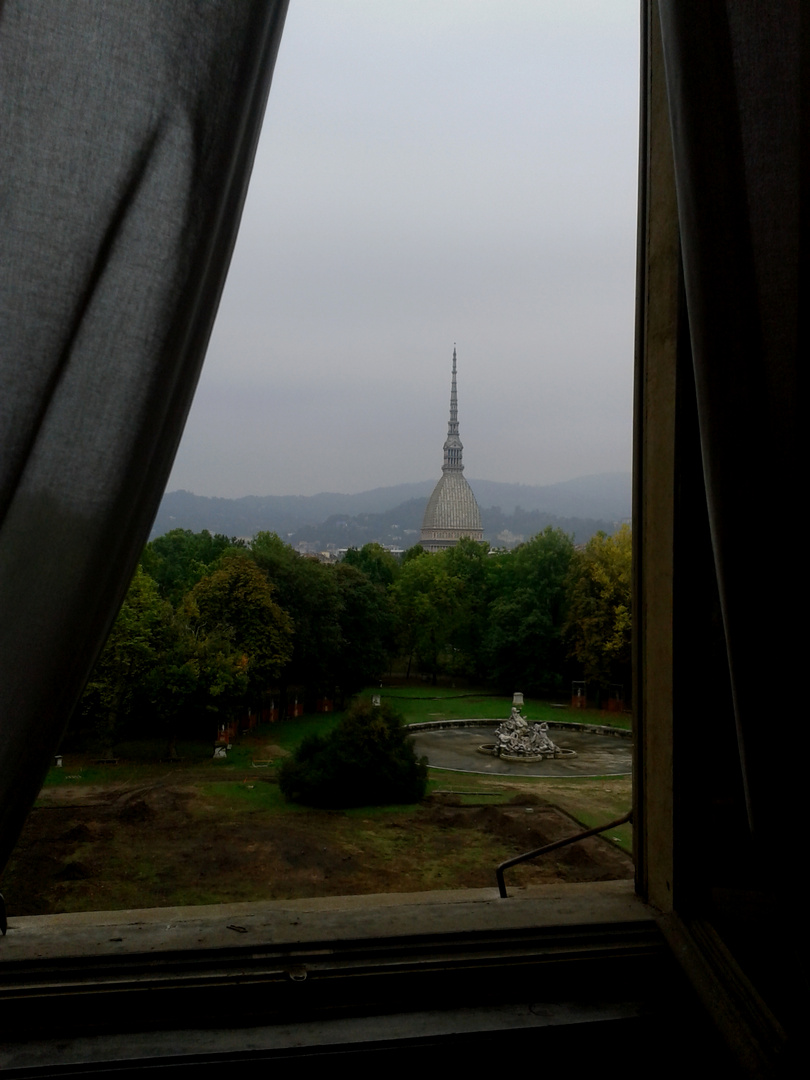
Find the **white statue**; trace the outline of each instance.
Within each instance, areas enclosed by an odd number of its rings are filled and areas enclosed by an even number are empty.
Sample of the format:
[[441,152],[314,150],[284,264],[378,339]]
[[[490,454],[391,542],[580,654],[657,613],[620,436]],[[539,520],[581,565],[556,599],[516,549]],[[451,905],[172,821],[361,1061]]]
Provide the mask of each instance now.
[[553,742],[548,734],[548,722],[529,723],[521,714],[519,709],[513,706],[509,719],[502,723],[496,730],[497,746],[495,752],[498,756],[517,757],[555,757],[564,755],[568,756],[571,752],[562,750]]

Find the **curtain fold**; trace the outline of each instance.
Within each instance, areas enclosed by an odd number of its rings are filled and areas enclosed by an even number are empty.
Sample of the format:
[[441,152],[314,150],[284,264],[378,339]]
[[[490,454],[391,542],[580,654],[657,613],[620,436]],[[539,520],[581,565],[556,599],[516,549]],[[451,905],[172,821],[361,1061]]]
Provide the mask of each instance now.
[[69,5],[6,0],[0,7],[0,47],[4,68],[0,101],[0,207],[0,446],[0,869],[4,866],[132,575],[165,487],[195,388],[233,249],[284,21],[288,0],[138,0],[79,0]]
[[791,523],[798,476],[798,363],[806,326],[805,230],[807,209],[806,139],[802,134],[803,63],[807,62],[806,19],[797,0],[774,5],[765,0],[658,0],[673,143],[680,236],[706,492],[750,828],[770,861],[779,862],[789,848],[790,775],[796,760],[798,731],[785,733],[787,753],[774,752],[781,735],[774,727],[799,691],[794,681],[801,668],[795,632],[796,584],[776,523]]

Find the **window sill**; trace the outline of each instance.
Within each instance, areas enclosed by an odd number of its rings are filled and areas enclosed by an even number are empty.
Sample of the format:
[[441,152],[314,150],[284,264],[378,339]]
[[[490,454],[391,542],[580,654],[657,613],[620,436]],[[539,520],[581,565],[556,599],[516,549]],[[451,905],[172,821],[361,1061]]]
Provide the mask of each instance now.
[[[625,924],[653,925],[655,916],[636,895],[631,880],[592,883],[574,883],[510,889],[510,898],[500,901],[497,888],[435,891],[406,894],[381,894],[200,906],[137,909],[10,918],[7,938],[0,939],[0,953],[6,974],[12,968],[81,960],[84,973],[95,959],[101,965],[158,955],[175,957],[181,952],[229,955],[264,950],[292,950],[327,941],[338,944],[454,934],[498,932]],[[5,978],[0,983],[0,992],[5,996]]]
[[0,1048],[0,1069],[38,1069],[48,1062],[110,1060],[123,1052],[157,1058],[163,1053],[227,1052],[231,1044],[258,1046],[268,1050],[357,1037],[360,1023],[368,1038],[398,1038],[396,1031],[436,1031],[468,1025],[479,1031],[495,1024],[540,1026],[637,1015],[647,1007],[651,975],[661,967],[667,952],[651,910],[635,895],[631,880],[515,889],[508,900],[499,900],[496,889],[396,894],[11,918],[7,937],[0,941],[0,998],[7,1041]]

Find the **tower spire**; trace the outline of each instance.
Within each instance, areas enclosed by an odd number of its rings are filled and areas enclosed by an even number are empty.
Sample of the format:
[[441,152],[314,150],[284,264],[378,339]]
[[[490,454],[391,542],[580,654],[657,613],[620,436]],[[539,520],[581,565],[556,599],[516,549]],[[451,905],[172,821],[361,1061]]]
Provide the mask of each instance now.
[[433,552],[453,547],[464,537],[483,543],[483,532],[479,509],[472,490],[463,475],[462,453],[463,449],[459,434],[457,395],[457,356],[454,342],[448,432],[444,447],[444,463],[442,467],[442,474],[427,503],[420,536],[420,541],[426,551]]
[[463,446],[459,436],[459,430],[457,396],[457,364],[456,347],[454,342],[450,404],[450,410],[447,439],[444,444],[444,462],[441,471],[463,472],[464,467],[462,461]]

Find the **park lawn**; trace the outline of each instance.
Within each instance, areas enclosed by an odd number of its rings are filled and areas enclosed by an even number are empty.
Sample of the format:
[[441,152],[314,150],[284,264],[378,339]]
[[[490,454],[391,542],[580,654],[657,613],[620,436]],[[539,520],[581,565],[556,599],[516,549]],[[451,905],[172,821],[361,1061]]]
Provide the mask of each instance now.
[[[344,713],[335,712],[328,714],[312,714],[261,725],[248,735],[236,739],[225,761],[212,759],[213,740],[181,740],[177,747],[179,762],[166,762],[166,739],[127,740],[113,748],[119,764],[113,765],[99,764],[94,754],[64,754],[63,768],[50,768],[44,784],[121,784],[175,773],[216,776],[226,769],[252,769],[256,761],[278,764],[308,735],[327,735]],[[382,690],[369,686],[358,696],[367,699],[378,693],[402,713],[407,723],[462,719],[506,719],[511,712],[512,697],[441,688],[399,688]],[[522,711],[529,720],[605,724],[629,730],[631,723],[629,715],[592,710],[575,710],[528,698]]]
[[[251,790],[250,802],[274,813],[294,813],[302,809],[285,801],[274,783],[270,788],[258,781],[275,780],[276,767],[308,735],[327,735],[344,714],[339,712],[328,714],[313,714],[263,725],[235,741],[225,760],[212,759],[211,741],[178,743],[179,763],[168,765],[162,758],[165,753],[165,740],[130,741],[117,746],[118,765],[97,765],[91,755],[66,755],[63,768],[50,768],[44,786],[81,787],[85,785],[118,787],[147,782],[204,784],[211,793],[229,792],[228,797],[240,801]],[[464,805],[480,800],[495,805],[508,802],[523,790],[559,807],[587,828],[623,815],[631,805],[632,791],[629,777],[547,779],[543,778],[496,778],[431,769],[427,794],[449,791]],[[439,688],[427,693],[424,688],[408,688],[385,691],[369,688],[360,695],[365,698],[379,692],[402,712],[408,724],[432,720],[507,717],[511,708],[511,698]],[[533,720],[574,719],[578,722],[607,723],[627,727],[630,718],[591,710],[573,711],[528,699],[523,713]],[[632,851],[632,826],[623,826],[612,832],[623,851]],[[392,808],[376,808],[370,813],[384,815]]]
[[[97,786],[74,789],[68,801],[64,788],[50,787],[39,811],[33,813],[3,883],[12,914],[136,908],[370,893],[494,886],[494,869],[501,861],[547,842],[532,830],[547,803],[556,803],[578,821],[609,820],[626,810],[630,792],[629,779],[551,781],[543,778],[505,779],[431,771],[429,798],[422,804],[327,811],[287,804],[267,773],[213,773],[211,781],[187,780],[178,770],[162,780],[110,786],[106,793]],[[581,878],[556,853],[510,872],[510,886]],[[562,821],[560,835],[574,834],[578,825]],[[451,788],[467,792],[462,796],[441,794]],[[617,876],[632,873],[628,863]]]
[[[377,693],[390,702],[403,714],[407,723],[414,723],[458,719],[507,719],[511,713],[512,696],[499,696],[483,691],[479,693],[442,688],[396,688],[380,690],[369,688],[360,695],[365,698]],[[526,698],[522,712],[527,719],[541,721],[565,721],[592,724],[605,724],[625,729],[631,728],[630,714],[607,712],[595,709],[573,710],[566,704]]]
[[[117,765],[100,764],[92,755],[64,755],[63,768],[51,769],[18,849],[4,876],[4,888],[14,914],[113,909],[361,893],[492,886],[497,863],[546,842],[522,831],[551,805],[572,819],[569,830],[561,818],[562,836],[617,818],[628,811],[633,796],[630,777],[581,778],[497,777],[430,769],[426,802],[411,806],[365,807],[342,811],[315,810],[285,802],[276,782],[277,765],[309,734],[328,734],[342,713],[311,715],[261,726],[235,741],[225,761],[212,759],[212,740],[179,742],[177,763],[165,761],[166,740],[129,741],[116,747]],[[511,698],[445,689],[382,690],[410,724],[440,719],[507,718]],[[630,724],[628,718],[591,711],[573,712],[529,699],[523,710],[528,719]],[[548,856],[514,871],[513,885],[565,878],[565,865]],[[621,852],[632,853],[632,827],[624,826],[606,836]],[[362,696],[381,692],[370,687]]]
[[[511,776],[497,777],[461,773],[431,768],[429,772],[428,795],[444,795],[457,799],[462,805],[501,804],[515,803],[522,796],[557,807],[584,828],[591,828],[623,816],[632,808],[632,778],[628,776],[553,778],[537,777],[516,778]],[[609,835],[620,849],[632,855],[632,825],[625,825],[610,831]],[[572,824],[572,834],[577,831],[576,824]]]
[[261,725],[249,734],[236,739],[224,760],[213,758],[213,740],[182,740],[177,744],[178,761],[166,761],[166,739],[128,740],[115,746],[113,756],[117,758],[117,764],[100,764],[95,753],[63,753],[63,767],[49,769],[44,782],[45,786],[73,786],[84,784],[117,785],[173,776],[215,780],[225,772],[252,770],[255,762],[279,763],[309,734],[328,734],[343,713],[313,715]]

